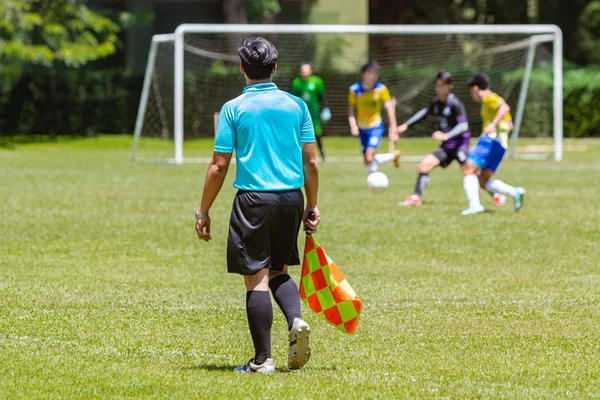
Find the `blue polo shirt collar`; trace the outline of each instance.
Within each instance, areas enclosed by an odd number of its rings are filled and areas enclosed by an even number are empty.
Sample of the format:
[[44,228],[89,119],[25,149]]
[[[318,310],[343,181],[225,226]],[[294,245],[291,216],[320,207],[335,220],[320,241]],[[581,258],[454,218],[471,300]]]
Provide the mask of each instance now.
[[271,90],[278,89],[277,85],[273,83],[259,83],[261,84],[256,84],[248,86],[244,88],[243,93],[245,93],[251,91],[256,91]]

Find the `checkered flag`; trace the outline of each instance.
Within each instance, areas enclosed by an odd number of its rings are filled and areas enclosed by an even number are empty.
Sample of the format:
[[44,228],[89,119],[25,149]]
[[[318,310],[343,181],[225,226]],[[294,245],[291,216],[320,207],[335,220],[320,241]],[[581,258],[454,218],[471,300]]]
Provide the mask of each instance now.
[[362,302],[339,270],[335,263],[331,260],[322,247],[310,234],[306,238],[299,293],[300,297],[305,303],[310,308],[318,315],[345,333],[351,334],[355,331],[359,318],[362,306]]

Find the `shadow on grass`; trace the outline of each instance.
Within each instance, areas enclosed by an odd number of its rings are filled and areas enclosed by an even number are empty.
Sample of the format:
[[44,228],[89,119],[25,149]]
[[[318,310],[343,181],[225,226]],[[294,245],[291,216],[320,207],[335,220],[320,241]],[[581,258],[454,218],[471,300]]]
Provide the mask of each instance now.
[[[240,365],[223,364],[219,365],[213,364],[199,364],[195,365],[181,367],[182,370],[203,370],[212,372],[215,371],[234,372],[234,369]],[[305,368],[305,370],[320,371],[336,371],[340,369],[336,366],[323,365],[311,366],[310,365]],[[282,368],[276,368],[276,373],[297,373],[300,371],[293,371],[286,368],[280,367]]]
[[197,365],[193,365],[189,366],[181,367],[182,370],[195,370],[216,371],[220,371],[233,372],[234,370],[238,365],[227,365],[205,364],[199,364]]

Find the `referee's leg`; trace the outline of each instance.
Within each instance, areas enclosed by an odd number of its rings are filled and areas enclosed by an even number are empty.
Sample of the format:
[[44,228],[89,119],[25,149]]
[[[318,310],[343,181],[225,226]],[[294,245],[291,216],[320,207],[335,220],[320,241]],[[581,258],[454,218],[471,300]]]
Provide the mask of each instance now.
[[269,280],[268,285],[276,302],[286,318],[288,326],[288,331],[292,329],[293,322],[297,318],[301,318],[301,309],[297,285],[288,273],[287,264],[282,271],[277,271],[271,270],[269,273]]
[[301,190],[280,194],[278,211],[271,239],[271,265],[269,275],[269,286],[274,298],[286,317],[289,331],[293,328],[294,319],[301,319],[300,302],[297,285],[288,273],[288,265],[300,265],[298,246],[298,235],[300,228],[304,206],[304,198]]
[[261,365],[271,357],[271,330],[273,319],[273,310],[271,300],[269,293],[269,270],[264,268],[253,275],[245,275],[244,278],[246,289],[246,308],[249,327],[255,350],[254,364]]
[[288,368],[293,370],[302,368],[308,361],[310,357],[310,346],[309,341],[310,327],[301,317],[300,299],[297,285],[288,273],[288,265],[299,265],[300,261],[297,242],[304,206],[304,197],[300,190],[283,193],[279,196],[279,205],[275,227],[271,237],[271,266],[269,274],[269,286],[274,298],[286,317],[288,323],[289,339]]

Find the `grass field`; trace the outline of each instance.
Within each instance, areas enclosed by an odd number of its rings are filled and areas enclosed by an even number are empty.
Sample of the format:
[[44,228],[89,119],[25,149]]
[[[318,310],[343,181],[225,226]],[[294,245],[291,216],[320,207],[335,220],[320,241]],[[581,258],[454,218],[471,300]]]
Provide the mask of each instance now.
[[[193,212],[199,203],[206,165],[162,165],[128,161],[130,138],[108,136],[92,139],[64,140],[33,144],[6,144],[0,152],[0,398],[176,398],[309,398],[598,398],[600,389],[600,140],[565,141],[567,148],[586,151],[566,152],[564,163],[507,160],[500,170],[501,179],[528,188],[524,211],[514,214],[511,204],[496,208],[487,195],[481,195],[489,213],[466,218],[459,213],[466,206],[458,166],[434,172],[422,208],[406,210],[395,205],[413,190],[417,164],[407,163],[399,170],[384,166],[392,185],[381,195],[366,192],[364,168],[358,162],[334,162],[321,165],[320,209],[324,217],[318,237],[365,303],[356,335],[347,337],[305,309],[305,319],[311,324],[313,356],[303,371],[287,372],[287,327],[277,307],[273,331],[273,349],[278,372],[272,376],[236,375],[230,371],[253,355],[244,312],[244,292],[241,277],[226,274],[224,257],[230,205],[235,192],[231,185],[234,169],[213,210],[213,241],[207,245],[195,238]],[[327,146],[331,157],[357,156],[357,142],[350,139],[328,139]],[[436,145],[427,139],[403,142],[405,154],[424,154]],[[210,141],[201,141],[187,146],[195,155],[209,157]]]

